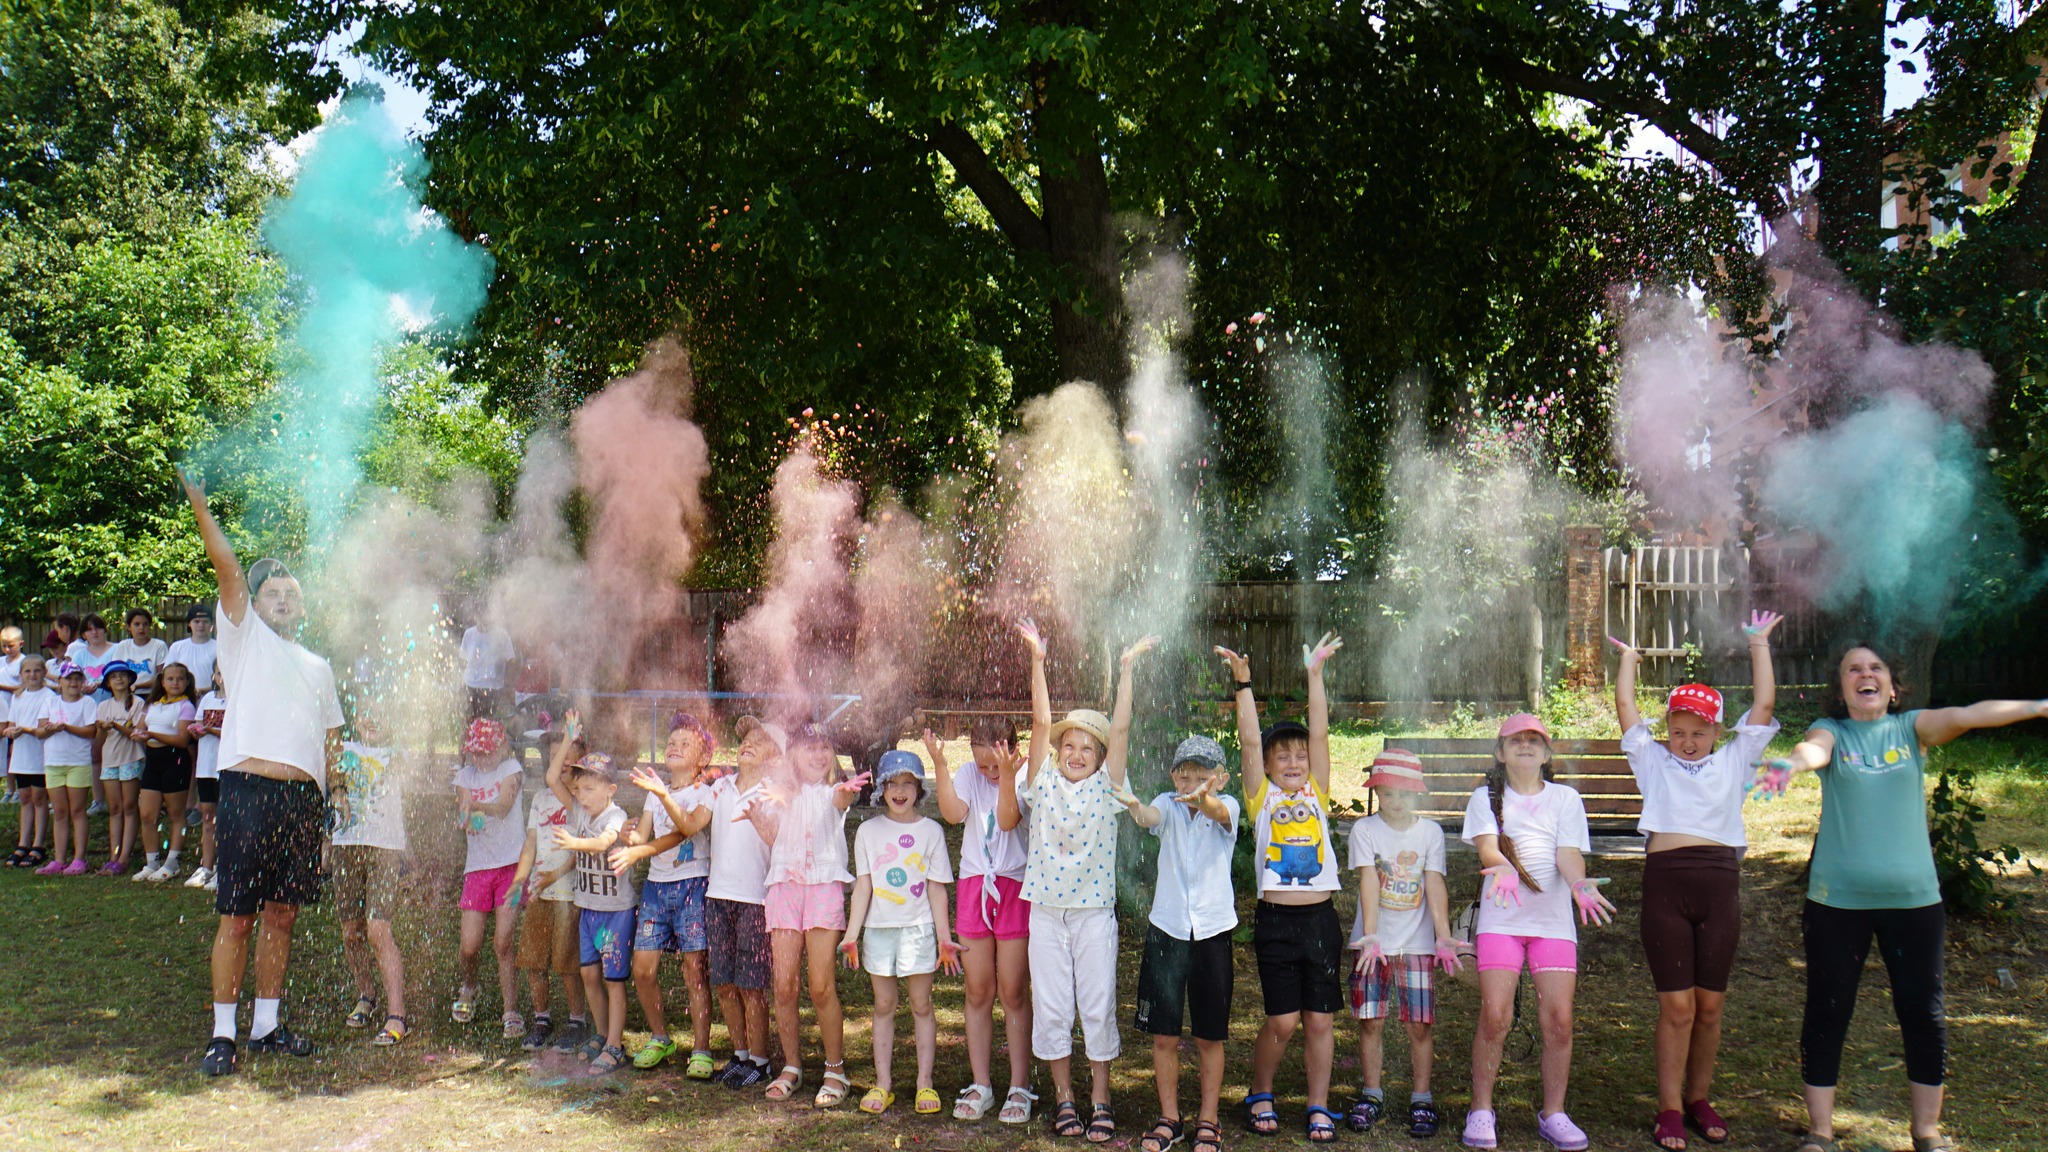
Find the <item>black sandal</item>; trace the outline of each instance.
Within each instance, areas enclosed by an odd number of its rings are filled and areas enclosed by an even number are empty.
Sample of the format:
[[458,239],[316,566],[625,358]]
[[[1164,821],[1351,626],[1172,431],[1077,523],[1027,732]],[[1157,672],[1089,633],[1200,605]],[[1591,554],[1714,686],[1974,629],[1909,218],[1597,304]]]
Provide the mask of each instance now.
[[[1269,1091],[1247,1095],[1242,1103],[1246,1128],[1255,1135],[1272,1136],[1278,1133],[1279,1117],[1274,1105],[1276,1099]],[[1260,1127],[1261,1123],[1269,1124],[1269,1127]]]
[[1166,1152],[1183,1139],[1185,1134],[1183,1123],[1180,1119],[1160,1116],[1140,1140],[1142,1152]]
[[1199,1120],[1194,1124],[1191,1145],[1191,1152],[1222,1152],[1219,1126],[1213,1121]]
[[357,1029],[367,1028],[371,1021],[376,1003],[375,997],[359,994],[352,1010],[345,1019],[345,1025],[350,1028]]
[[22,847],[17,847],[5,861],[0,863],[7,867],[20,867],[27,859],[29,855],[29,849]]
[[1101,1144],[1115,1137],[1116,1130],[1113,1112],[1109,1104],[1093,1104],[1091,1118],[1086,1128],[1085,1136],[1090,1143]]
[[28,858],[19,866],[26,868],[37,868],[48,862],[47,851],[41,847],[34,847],[29,850]]
[[1057,1105],[1052,1121],[1052,1128],[1055,1136],[1065,1138],[1077,1138],[1083,1135],[1084,1127],[1079,1117],[1078,1111],[1073,1101],[1062,1101]]
[[1308,1140],[1313,1144],[1333,1144],[1337,1138],[1336,1122],[1338,1118],[1334,1112],[1323,1106],[1311,1105],[1306,1109],[1305,1120],[1305,1129]]

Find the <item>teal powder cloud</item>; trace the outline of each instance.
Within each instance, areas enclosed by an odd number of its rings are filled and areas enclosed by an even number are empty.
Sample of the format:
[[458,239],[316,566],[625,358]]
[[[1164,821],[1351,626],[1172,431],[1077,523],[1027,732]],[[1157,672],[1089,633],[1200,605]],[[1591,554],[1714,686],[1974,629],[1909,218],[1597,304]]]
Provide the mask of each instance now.
[[299,318],[282,367],[287,393],[282,444],[304,501],[308,545],[317,553],[333,540],[361,476],[355,456],[377,408],[382,357],[410,331],[427,325],[446,332],[462,332],[485,301],[494,265],[489,253],[454,234],[440,217],[425,210],[415,192],[428,170],[420,145],[405,139],[376,94],[351,93],[327,119],[303,158],[292,192],[265,212],[262,237],[287,267],[300,301]]
[[1972,545],[1972,520],[1983,478],[1979,454],[1965,426],[1943,417],[1916,397],[1895,393],[1830,428],[1800,440],[1796,449],[1778,454],[1765,479],[1761,497],[1765,506],[1784,527],[1811,533],[1824,540],[1828,567],[1816,595],[1817,605],[1834,612],[1861,606],[1880,627],[1912,626],[1940,621]]

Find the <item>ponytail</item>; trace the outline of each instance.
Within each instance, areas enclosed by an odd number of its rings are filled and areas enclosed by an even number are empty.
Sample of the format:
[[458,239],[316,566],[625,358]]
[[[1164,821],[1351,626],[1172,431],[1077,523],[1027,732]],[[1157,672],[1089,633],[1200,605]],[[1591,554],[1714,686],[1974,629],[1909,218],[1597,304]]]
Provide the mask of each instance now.
[[[1506,833],[1503,810],[1504,793],[1507,787],[1506,767],[1499,759],[1497,742],[1495,762],[1485,776],[1484,785],[1487,789],[1490,808],[1497,832],[1498,844],[1503,856],[1515,870],[1522,884],[1539,893],[1544,890],[1534,881],[1521,862],[1511,839]],[[1553,763],[1547,759],[1542,766],[1542,779],[1547,782],[1554,781]]]

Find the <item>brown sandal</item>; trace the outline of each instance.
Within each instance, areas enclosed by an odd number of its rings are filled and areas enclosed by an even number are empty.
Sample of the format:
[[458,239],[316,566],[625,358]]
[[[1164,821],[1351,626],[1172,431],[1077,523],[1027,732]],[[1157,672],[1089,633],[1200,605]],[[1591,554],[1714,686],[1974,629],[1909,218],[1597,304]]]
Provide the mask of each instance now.
[[1190,1148],[1191,1152],[1222,1152],[1219,1126],[1214,1122],[1206,1120],[1198,1120],[1193,1127]]

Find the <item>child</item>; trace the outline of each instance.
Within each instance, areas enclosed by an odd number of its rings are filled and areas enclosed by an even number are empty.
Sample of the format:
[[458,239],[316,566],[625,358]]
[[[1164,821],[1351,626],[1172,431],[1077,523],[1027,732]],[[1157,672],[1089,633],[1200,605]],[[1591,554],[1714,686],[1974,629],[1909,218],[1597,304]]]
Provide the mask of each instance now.
[[[177,876],[186,830],[185,812],[193,773],[189,725],[197,715],[191,671],[182,665],[173,663],[159,666],[157,697],[146,707],[142,737],[144,762],[138,797],[138,817],[146,855],[145,867],[134,876],[135,881],[161,882]],[[157,820],[161,811],[168,826],[167,851],[158,864]]]
[[1250,1090],[1243,1103],[1247,1125],[1258,1134],[1277,1133],[1279,1122],[1271,1087],[1279,1064],[1298,1026],[1305,1030],[1306,1132],[1311,1143],[1326,1144],[1336,1140],[1335,1115],[1327,1106],[1334,1047],[1334,1018],[1346,999],[1339,971],[1345,937],[1331,899],[1341,879],[1329,819],[1328,710],[1322,671],[1326,660],[1343,646],[1340,639],[1326,633],[1314,648],[1302,648],[1308,683],[1308,725],[1283,719],[1261,732],[1246,657],[1218,647],[1233,674],[1247,809],[1253,816],[1258,900],[1255,909],[1254,937],[1266,1022],[1255,1044]]
[[954,878],[941,825],[918,812],[923,796],[923,765],[914,753],[892,749],[881,754],[874,774],[886,811],[862,823],[853,843],[856,880],[842,950],[849,968],[857,961],[870,975],[873,991],[872,1045],[877,1084],[860,1100],[859,1110],[870,1115],[884,1113],[893,1103],[893,1053],[899,981],[908,981],[917,1063],[914,1112],[936,1115],[943,1105],[932,1083],[936,1049],[936,1022],[931,997],[934,972],[943,964],[949,973],[959,972],[959,949],[949,933],[946,887]]
[[[23,652],[24,636],[18,627],[9,626],[0,629],[0,729],[4,729],[7,723],[3,709],[21,689],[21,669],[24,659]],[[6,778],[5,794],[0,796],[0,804],[20,804],[19,782],[10,772]],[[0,732],[0,770],[4,770],[10,756],[9,738]]]
[[[43,738],[44,765],[52,812],[54,853],[49,862],[36,870],[37,875],[84,875],[90,869],[86,860],[87,816],[92,780],[92,743],[97,731],[97,704],[86,692],[86,671],[69,662],[59,665],[59,696],[46,698],[37,718],[37,734]],[[68,865],[65,860],[68,851],[72,857]]]
[[1186,1133],[1179,1104],[1181,1024],[1184,1008],[1188,1014],[1199,1058],[1200,1102],[1192,1143],[1196,1152],[1221,1152],[1218,1112],[1234,977],[1231,936],[1237,925],[1231,869],[1240,811],[1236,798],[1223,794],[1228,782],[1224,750],[1215,740],[1199,735],[1185,738],[1174,751],[1170,776],[1173,786],[1145,805],[1127,791],[1120,795],[1136,823],[1160,839],[1157,876],[1139,978],[1135,1026],[1153,1037],[1152,1054],[1160,1115],[1141,1141],[1142,1152],[1166,1152]]
[[471,1021],[477,996],[476,969],[487,918],[494,919],[493,944],[501,993],[502,1036],[509,1039],[525,1039],[525,1022],[516,1010],[517,996],[513,948],[518,902],[510,898],[523,846],[522,771],[518,761],[505,756],[508,743],[503,724],[484,716],[471,721],[464,740],[465,761],[453,780],[458,803],[458,824],[467,834],[467,854],[461,900],[460,985],[450,1013],[458,1024]]
[[931,761],[938,810],[946,822],[963,826],[954,934],[964,949],[966,1040],[973,1082],[962,1091],[951,1112],[955,1119],[979,1120],[993,1103],[992,1075],[993,1007],[1000,994],[1010,1066],[1008,1088],[998,1119],[1009,1124],[1028,1124],[1036,1098],[1029,1088],[1031,1017],[1027,955],[1031,906],[1021,896],[1029,840],[1023,827],[1004,829],[998,826],[999,776],[1014,775],[1021,765],[1014,726],[1008,719],[977,719],[970,733],[973,767],[954,776],[948,772],[942,745],[928,728],[923,737]]
[[21,687],[8,701],[5,722],[0,731],[9,741],[8,773],[15,781],[22,802],[17,847],[5,863],[13,867],[42,868],[48,859],[43,844],[48,831],[50,800],[45,786],[44,741],[40,734],[40,715],[57,694],[45,685],[47,665],[42,656],[24,656],[21,667]]
[[198,703],[198,719],[187,728],[196,738],[194,761],[194,790],[197,810],[201,816],[201,864],[185,882],[187,887],[216,891],[216,823],[220,789],[218,757],[221,731],[225,718],[227,692],[224,671],[215,663],[211,679],[212,688]]
[[1616,681],[1616,714],[1623,729],[1622,744],[1644,800],[1638,828],[1648,836],[1642,883],[1640,934],[1660,1005],[1655,1048],[1658,1102],[1652,1140],[1670,1152],[1685,1152],[1688,1124],[1713,1144],[1727,1139],[1728,1127],[1709,1102],[1726,992],[1741,933],[1740,862],[1746,843],[1741,806],[1755,766],[1780,727],[1774,717],[1775,687],[1769,637],[1782,618],[1771,612],[1753,612],[1745,630],[1751,655],[1753,694],[1750,710],[1735,723],[1735,738],[1716,751],[1722,729],[1723,703],[1720,693],[1702,684],[1681,685],[1669,694],[1663,742],[1653,739],[1637,708],[1635,692],[1639,652],[1615,639],[1621,651]]
[[170,643],[164,662],[181,662],[191,671],[196,684],[211,685],[214,681],[213,673],[216,665],[218,645],[213,638],[213,612],[206,604],[194,604],[187,609],[186,618],[189,636]]
[[[147,609],[133,608],[127,612],[124,623],[127,636],[116,645],[116,659],[129,665],[136,672],[135,690],[147,696],[155,697],[161,671],[169,661],[169,644],[153,636],[154,616]],[[105,688],[103,670],[100,687]]]
[[715,1078],[727,1087],[738,1090],[757,1086],[769,1078],[767,989],[770,977],[770,951],[765,915],[768,847],[751,821],[740,818],[769,773],[777,769],[785,753],[786,735],[780,726],[749,716],[736,721],[738,776],[719,778],[712,787],[709,802],[699,807],[681,829],[686,836],[708,828],[712,858],[706,892],[706,922],[709,977],[734,1048],[733,1057]]
[[1349,866],[1358,871],[1360,888],[1352,945],[1358,954],[1351,976],[1352,1005],[1360,1024],[1358,1043],[1363,1079],[1362,1095],[1346,1117],[1354,1131],[1368,1132],[1385,1113],[1382,1081],[1384,1024],[1395,1004],[1409,1036],[1412,1085],[1409,1107],[1409,1136],[1416,1138],[1434,1137],[1441,1121],[1432,1096],[1434,995],[1436,968],[1455,974],[1463,964],[1449,929],[1445,835],[1437,822],[1418,818],[1414,809],[1428,790],[1420,759],[1408,750],[1388,746],[1374,760],[1367,783],[1375,798],[1377,811],[1355,823],[1350,834]]
[[[512,890],[525,911],[521,925],[516,967],[526,972],[533,1016],[521,1047],[535,1053],[553,1043],[555,1052],[574,1053],[590,1036],[588,1009],[580,970],[579,915],[575,902],[575,856],[557,844],[555,831],[567,827],[569,809],[550,787],[537,793],[528,810],[527,831]],[[565,741],[557,730],[544,733],[540,746],[552,773],[561,774],[557,763],[578,763],[584,752],[579,742]],[[549,972],[561,976],[569,1016],[557,1035],[549,1009]]]
[[1586,874],[1583,854],[1591,848],[1583,803],[1576,789],[1553,782],[1549,733],[1538,717],[1523,712],[1504,719],[1495,743],[1495,765],[1469,800],[1460,837],[1475,846],[1485,880],[1474,934],[1482,1007],[1473,1046],[1472,1101],[1462,1141],[1475,1149],[1497,1147],[1496,1119],[1492,1098],[1522,968],[1529,967],[1536,990],[1543,1043],[1543,1103],[1538,1115],[1538,1134],[1560,1152],[1577,1152],[1588,1147],[1587,1137],[1563,1110],[1570,1064],[1577,955],[1573,907],[1585,923],[1608,923],[1614,909]]
[[850,1087],[843,1063],[843,1014],[837,991],[835,952],[847,923],[847,851],[844,814],[868,783],[867,773],[842,781],[835,749],[824,729],[810,723],[799,727],[790,744],[791,782],[771,780],[746,813],[770,848],[764,914],[772,953],[773,1013],[785,1065],[765,1090],[770,1100],[787,1100],[801,1085],[800,964],[808,959],[810,995],[820,1028],[825,1070],[814,1105],[829,1108],[842,1102]]
[[1049,1062],[1057,1102],[1054,1133],[1071,1139],[1085,1132],[1074,1101],[1071,1058],[1076,1017],[1082,1026],[1091,1075],[1091,1115],[1084,1135],[1092,1143],[1106,1143],[1116,1132],[1109,1094],[1109,1063],[1120,1054],[1121,1037],[1115,1019],[1118,928],[1115,913],[1117,793],[1124,791],[1134,661],[1157,644],[1157,637],[1144,637],[1122,652],[1113,721],[1090,709],[1076,709],[1054,725],[1044,664],[1046,647],[1034,622],[1026,619],[1017,626],[1032,656],[1033,723],[1029,755],[1021,785],[1014,774],[1000,773],[998,827],[1012,830],[1023,820],[1020,804],[1030,806],[1029,848],[1022,897],[1032,905],[1028,954],[1033,975],[1033,1055]]
[[668,779],[648,769],[635,768],[632,779],[648,796],[626,846],[614,848],[610,857],[616,872],[643,858],[651,861],[642,889],[632,963],[634,985],[652,1036],[634,1056],[634,1067],[652,1070],[678,1049],[669,1037],[658,967],[664,952],[680,953],[689,997],[694,1046],[684,1069],[688,1079],[709,1079],[715,1070],[710,1049],[710,994],[706,962],[705,896],[711,864],[708,833],[701,828],[686,837],[677,826],[689,821],[685,811],[698,808],[708,799],[709,787],[704,781],[715,745],[707,729],[694,715],[679,711],[672,716],[664,757]]
[[[593,1011],[602,1010],[600,1029],[578,1051],[593,1052],[587,1074],[597,1077],[615,1071],[627,1063],[622,1041],[627,1005],[625,984],[630,970],[630,941],[634,938],[637,897],[630,871],[617,875],[607,863],[607,852],[623,837],[627,817],[613,801],[618,787],[609,756],[596,752],[584,754],[565,783],[560,755],[549,768],[548,786],[570,810],[568,826],[554,831],[557,845],[577,854],[575,902],[579,910],[579,948],[584,989]],[[581,736],[580,716],[572,709],[566,715],[564,740],[574,740]]]
[[[103,875],[121,875],[126,871],[128,859],[139,832],[138,798],[143,770],[143,753],[138,741],[146,735],[145,703],[133,690],[137,675],[127,663],[117,662],[103,670],[103,683],[111,697],[97,706],[96,723],[100,741],[101,766],[100,775],[109,808],[108,825],[111,858],[102,869]],[[144,871],[155,865],[153,853]]]
[[402,887],[401,867],[408,848],[400,780],[395,770],[395,751],[384,743],[382,725],[372,709],[357,715],[357,741],[343,741],[335,771],[346,779],[347,806],[339,810],[331,835],[331,868],[337,912],[342,928],[345,960],[359,990],[356,1003],[344,1022],[351,1028],[367,1028],[374,1017],[378,977],[381,972],[385,1003],[383,1024],[371,1042],[376,1046],[395,1046],[406,1036],[409,1022],[405,1007],[403,961],[391,927]]

